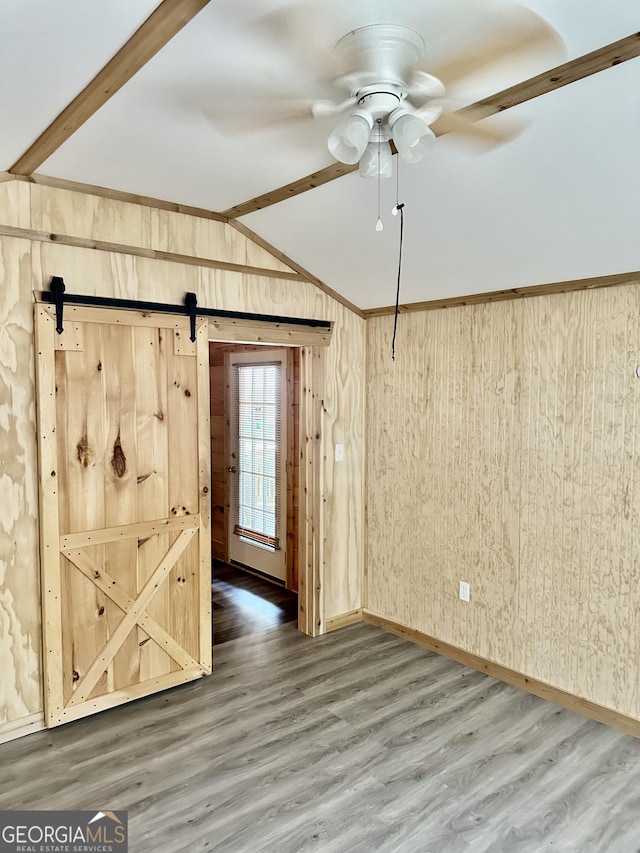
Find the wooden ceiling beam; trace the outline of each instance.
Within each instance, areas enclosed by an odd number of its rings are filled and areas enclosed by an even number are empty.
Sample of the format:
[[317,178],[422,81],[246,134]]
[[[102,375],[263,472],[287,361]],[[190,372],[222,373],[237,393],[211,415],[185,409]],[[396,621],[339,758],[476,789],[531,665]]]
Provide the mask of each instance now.
[[570,84],[639,56],[640,52],[640,33],[635,33],[622,39],[513,86],[494,95],[476,102],[472,108],[487,108],[487,115],[495,114]]
[[91,81],[58,116],[9,170],[14,175],[29,176],[44,162],[80,127],[92,116],[198,13],[208,4],[209,0],[163,0],[134,34]]
[[[460,111],[464,113],[466,109],[475,111],[482,110],[487,117],[543,95],[640,55],[640,33],[635,33],[627,37],[556,67],[546,72],[479,101]],[[334,163],[328,167],[298,180],[223,211],[222,215],[232,220],[280,202],[339,178],[356,170],[359,166]]]
[[222,215],[232,220],[280,202],[286,199],[308,191],[357,170],[359,164],[351,165],[335,162],[326,168],[281,187],[226,210]]
[[[625,273],[529,286],[517,287],[512,289],[478,293],[419,302],[400,304],[397,313],[402,314],[482,304],[554,294],[640,283],[640,271],[631,271]],[[363,315],[368,318],[391,315],[395,314],[395,305],[363,310]]]
[[3,179],[1,174],[8,174],[9,179],[75,192],[97,196],[123,202],[142,205],[146,207],[159,209],[210,220],[226,223],[227,219],[219,213],[206,209],[118,190],[57,178],[35,173],[30,176],[17,176],[7,173],[0,173],[0,183]]

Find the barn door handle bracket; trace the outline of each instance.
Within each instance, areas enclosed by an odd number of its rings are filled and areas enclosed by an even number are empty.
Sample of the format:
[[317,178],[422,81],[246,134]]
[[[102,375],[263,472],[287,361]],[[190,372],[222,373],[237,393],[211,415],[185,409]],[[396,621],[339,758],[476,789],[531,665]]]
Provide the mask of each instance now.
[[64,331],[63,324],[64,294],[65,290],[65,286],[63,277],[53,276],[50,285],[50,289],[55,307],[56,319],[56,332],[61,335]]
[[196,339],[196,314],[197,298],[195,292],[187,292],[185,295],[185,304],[188,310],[190,321],[190,340],[195,343]]

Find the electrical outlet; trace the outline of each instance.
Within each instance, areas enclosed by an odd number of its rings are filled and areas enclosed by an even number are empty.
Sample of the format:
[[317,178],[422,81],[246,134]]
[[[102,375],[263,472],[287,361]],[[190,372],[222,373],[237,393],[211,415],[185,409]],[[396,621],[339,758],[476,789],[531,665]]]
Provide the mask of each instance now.
[[335,461],[340,462],[344,461],[344,444],[335,444]]
[[460,581],[459,584],[459,597],[461,601],[470,602],[470,585],[468,582]]

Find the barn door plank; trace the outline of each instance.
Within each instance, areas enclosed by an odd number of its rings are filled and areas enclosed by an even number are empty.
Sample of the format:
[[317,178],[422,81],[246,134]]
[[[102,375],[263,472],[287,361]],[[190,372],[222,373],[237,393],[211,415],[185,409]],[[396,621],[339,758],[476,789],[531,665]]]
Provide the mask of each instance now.
[[[211,580],[210,570],[211,560],[211,452],[209,353],[209,325],[206,319],[202,319],[197,328],[197,391],[200,408],[203,400],[207,401],[205,411],[200,410],[198,434],[198,462],[199,472],[198,483],[200,508],[199,547],[200,557],[198,598],[200,606],[198,620],[201,625],[212,623]],[[200,631],[197,656],[202,666],[210,670],[212,665],[212,636]]]
[[181,533],[158,565],[138,596],[123,617],[121,608],[115,605],[120,615],[116,622],[117,626],[78,684],[74,693],[68,703],[69,706],[77,705],[89,697],[102,674],[118,652],[123,650],[123,645],[132,633],[138,617],[142,614],[164,581],[193,536],[195,530],[188,530]]
[[[146,513],[158,518],[167,513],[169,502],[169,485],[166,348],[169,336],[163,329],[136,327],[135,366],[137,409],[138,458],[137,497],[139,517]],[[147,642],[142,629],[138,628],[137,637],[140,654],[140,679],[144,680],[155,675],[166,674],[176,670],[175,661],[157,643]],[[168,533],[155,536],[141,535],[138,550],[138,585],[142,587],[169,546],[170,540]],[[169,611],[169,584],[164,584],[150,603],[147,611],[158,622],[166,624]]]
[[44,700],[48,723],[60,715],[64,706],[62,656],[58,641],[62,634],[62,590],[60,564],[56,544],[60,529],[59,522],[58,496],[60,477],[58,462],[56,427],[56,393],[55,362],[51,355],[54,348],[55,320],[40,306],[36,306],[34,319],[36,352],[38,454],[40,475],[39,480],[39,518],[41,549],[41,572],[43,639],[43,666]]
[[[85,551],[65,551],[65,555],[85,576],[108,596],[120,609],[125,615],[134,607],[135,599],[122,590],[113,577],[91,559]],[[137,617],[137,622],[143,633],[147,635],[184,669],[199,666],[198,662],[186,652],[168,633],[158,622],[149,615],[149,606],[147,612]]]

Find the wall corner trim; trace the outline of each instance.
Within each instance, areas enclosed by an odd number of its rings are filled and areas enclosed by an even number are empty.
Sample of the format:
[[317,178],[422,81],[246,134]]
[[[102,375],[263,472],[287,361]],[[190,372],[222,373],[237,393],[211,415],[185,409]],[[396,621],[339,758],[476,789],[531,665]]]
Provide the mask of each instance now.
[[407,640],[535,695],[633,736],[640,737],[640,720],[580,697],[448,643],[442,641],[373,612],[365,609],[363,613],[363,620]]
[[363,621],[363,612],[361,608],[358,608],[338,615],[326,618],[325,623],[325,633],[328,633],[350,625],[356,624]]
[[0,744],[28,735],[45,729],[44,713],[41,711],[15,720],[0,724]]

